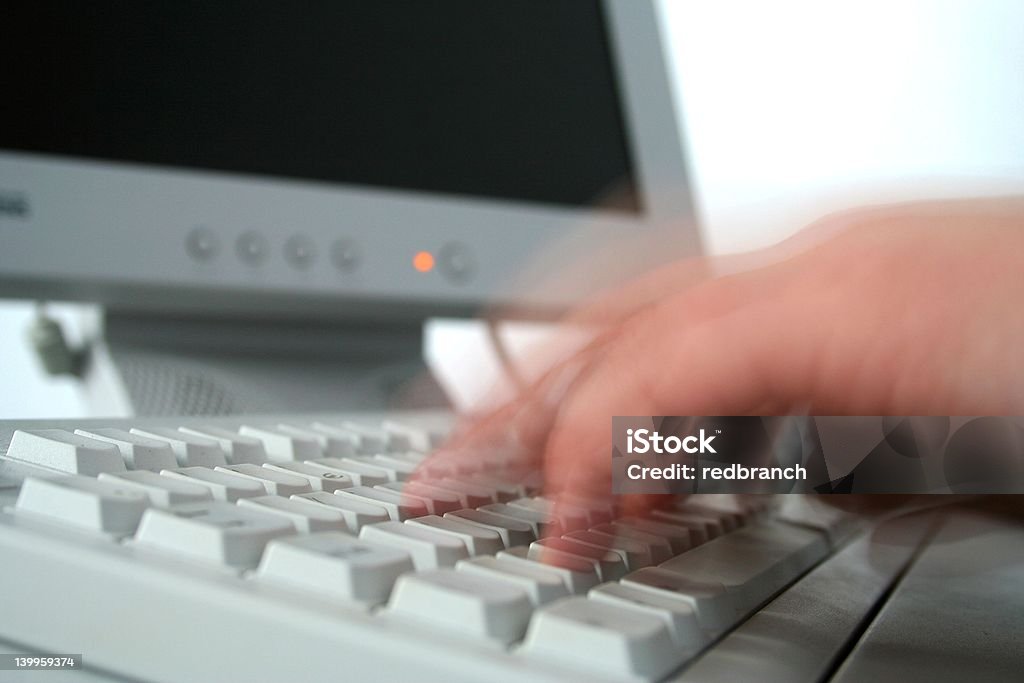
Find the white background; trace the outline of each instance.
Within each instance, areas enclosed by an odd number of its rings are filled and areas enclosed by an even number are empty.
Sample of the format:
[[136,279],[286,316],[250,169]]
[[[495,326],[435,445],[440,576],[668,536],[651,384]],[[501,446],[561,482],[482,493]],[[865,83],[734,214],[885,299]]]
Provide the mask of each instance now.
[[[1020,0],[773,0],[663,0],[663,17],[706,245],[713,254],[739,251],[777,241],[825,212],[852,205],[915,198],[1024,191],[1024,3]],[[86,409],[72,381],[44,377],[25,343],[25,330],[32,312],[30,303],[1,302],[0,315],[0,418],[84,416]],[[452,366],[469,367],[460,351],[481,337],[472,332],[458,345],[445,340]],[[75,334],[75,306],[59,306],[54,311]],[[478,387],[469,386],[463,398],[469,399]],[[461,334],[466,326],[454,326],[450,334]]]

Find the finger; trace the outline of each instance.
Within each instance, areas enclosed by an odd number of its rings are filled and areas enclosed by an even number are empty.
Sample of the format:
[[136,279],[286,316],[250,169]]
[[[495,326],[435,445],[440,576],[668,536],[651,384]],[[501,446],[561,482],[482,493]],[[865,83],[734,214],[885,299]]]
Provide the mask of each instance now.
[[[677,296],[707,281],[707,276],[717,268],[707,259],[695,259],[684,263],[684,268],[663,269],[626,287],[621,296],[614,294],[608,296],[605,303],[596,300],[591,307],[567,317],[565,324],[569,325],[599,318],[616,318],[613,323],[595,330],[593,338],[577,351],[540,374],[539,378],[519,393],[513,400],[483,415],[472,415],[460,422],[458,433],[451,446],[463,447],[473,443],[482,443],[516,435],[525,446],[534,447],[538,445],[536,437],[545,437],[554,411],[582,369],[594,362],[609,342],[622,336],[623,330],[631,326],[633,318],[642,315],[647,308],[643,305],[663,302],[668,295]],[[723,280],[717,287],[719,294],[712,298],[695,299],[692,315],[699,318],[703,313],[704,302],[717,313],[742,303],[750,293]],[[660,292],[657,301],[652,298],[655,291]],[[630,305],[640,307],[629,311]]]
[[513,400],[486,414],[461,422],[446,442],[426,459],[414,478],[429,478],[431,469],[456,467],[464,461],[479,458],[483,453],[493,462],[496,458],[503,467],[519,470],[539,469],[544,446],[559,404],[582,368],[588,366],[599,351],[602,342],[595,341],[591,346],[551,369],[539,380]]
[[901,341],[905,328],[897,324],[902,313],[898,306],[886,316],[857,303],[858,288],[829,283],[828,268],[792,262],[738,276],[721,279],[666,301],[632,321],[629,330],[607,345],[602,355],[575,384],[554,419],[545,451],[546,482],[551,490],[609,491],[610,475],[611,416],[620,415],[665,414],[688,415],[736,415],[792,412],[793,407],[836,413],[883,414],[901,396],[928,394],[923,391],[892,391],[900,379],[898,369],[907,367],[905,345]]
[[[556,418],[565,398],[582,376],[598,365],[608,346],[629,335],[629,330],[642,324],[634,321],[643,319],[649,309],[645,309],[607,328],[580,351],[551,369],[513,400],[493,411],[460,424],[457,434],[427,460],[424,471],[443,463],[454,465],[483,451],[502,451],[514,465],[526,467],[539,465]],[[690,298],[685,307],[685,318],[696,321],[722,314],[743,305],[760,289],[766,287],[768,282],[783,276],[785,271],[778,272],[763,270],[754,281],[750,276],[718,278],[710,292]],[[687,289],[681,294],[675,294],[673,300],[685,296]],[[675,320],[682,322],[682,317],[676,316]],[[660,315],[655,307],[654,316]]]
[[[848,228],[867,210],[827,217],[778,244],[760,250],[727,256],[691,258],[662,267],[627,282],[600,292],[566,315],[541,348],[531,350],[517,359],[509,358],[515,364],[517,377],[535,378],[513,401],[483,415],[471,415],[459,424],[463,440],[493,439],[493,435],[508,432],[508,419],[521,411],[525,417],[518,421],[529,431],[542,433],[551,420],[531,408],[551,402],[549,396],[557,396],[572,368],[581,365],[581,359],[596,354],[632,318],[661,303],[669,296],[680,294],[716,278],[761,269],[807,251]],[[579,340],[581,332],[590,332],[592,339],[581,347]],[[564,348],[578,348],[566,360]]]

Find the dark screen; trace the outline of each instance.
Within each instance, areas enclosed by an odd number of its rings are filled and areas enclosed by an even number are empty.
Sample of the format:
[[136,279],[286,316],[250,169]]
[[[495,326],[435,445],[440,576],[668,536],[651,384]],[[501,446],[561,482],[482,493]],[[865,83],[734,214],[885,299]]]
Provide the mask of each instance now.
[[600,202],[638,211],[635,183],[601,6],[597,0],[416,0],[209,2],[57,2],[37,0],[6,6],[0,61],[4,66],[4,102],[0,109],[0,148],[116,160],[579,206]]

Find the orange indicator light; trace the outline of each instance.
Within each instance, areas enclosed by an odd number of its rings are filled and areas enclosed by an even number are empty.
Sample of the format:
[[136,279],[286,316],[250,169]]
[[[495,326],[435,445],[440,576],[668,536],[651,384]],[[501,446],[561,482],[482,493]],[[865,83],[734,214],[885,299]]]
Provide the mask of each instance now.
[[412,262],[415,269],[421,273],[425,273],[431,271],[436,263],[434,257],[430,252],[424,251],[420,251],[415,254]]

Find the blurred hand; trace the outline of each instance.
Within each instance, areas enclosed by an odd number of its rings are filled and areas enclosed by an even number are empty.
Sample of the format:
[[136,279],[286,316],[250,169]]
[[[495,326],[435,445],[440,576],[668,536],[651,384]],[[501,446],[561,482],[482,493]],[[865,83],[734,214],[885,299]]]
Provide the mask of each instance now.
[[597,338],[580,352],[553,367],[514,401],[463,426],[448,453],[502,442],[511,433],[531,458],[542,459],[546,492],[609,493],[612,415],[858,414],[862,415],[1003,414],[1024,412],[1024,198],[900,205],[859,211],[827,218],[789,241],[761,252],[720,260],[703,259],[680,262],[601,297],[569,316],[569,322],[599,326]]

